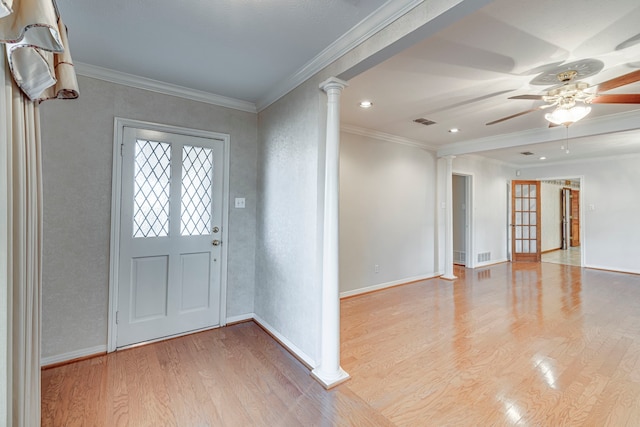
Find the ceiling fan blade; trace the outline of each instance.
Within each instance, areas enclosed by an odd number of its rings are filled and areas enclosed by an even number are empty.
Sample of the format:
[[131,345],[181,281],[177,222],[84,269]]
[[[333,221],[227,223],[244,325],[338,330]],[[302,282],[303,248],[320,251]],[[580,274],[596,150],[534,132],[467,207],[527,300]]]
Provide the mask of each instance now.
[[640,104],[640,94],[600,94],[590,102],[596,104]]
[[507,98],[510,99],[515,99],[534,100],[543,100],[543,95],[517,95],[519,96],[514,96]]
[[487,125],[491,125],[495,124],[523,115],[527,114],[531,112],[542,110],[548,108],[552,107],[556,104],[545,104],[532,109],[517,113],[497,120],[487,123],[485,124]]
[[640,70],[636,70],[627,74],[614,78],[604,82],[600,83],[597,87],[598,92],[603,92],[611,90],[616,88],[622,86],[636,82],[640,80]]
[[533,109],[527,110],[522,112],[505,117],[485,124],[487,125],[491,125],[499,123],[519,116],[527,114],[531,112],[538,111],[539,109],[540,108],[535,108]]

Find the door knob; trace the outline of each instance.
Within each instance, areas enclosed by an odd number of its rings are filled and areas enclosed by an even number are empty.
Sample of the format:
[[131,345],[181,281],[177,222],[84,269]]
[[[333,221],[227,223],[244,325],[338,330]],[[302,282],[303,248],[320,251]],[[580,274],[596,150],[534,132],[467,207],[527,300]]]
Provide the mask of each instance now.
[[216,239],[217,240],[213,240],[212,244],[213,246],[217,246],[221,245],[222,242],[221,241]]

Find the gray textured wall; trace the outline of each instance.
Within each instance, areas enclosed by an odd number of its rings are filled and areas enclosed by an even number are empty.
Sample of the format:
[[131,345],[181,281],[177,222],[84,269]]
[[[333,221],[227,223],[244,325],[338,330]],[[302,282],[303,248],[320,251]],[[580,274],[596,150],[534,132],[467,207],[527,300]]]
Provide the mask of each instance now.
[[326,97],[314,82],[307,82],[259,114],[259,146],[256,275],[256,294],[255,313],[311,358],[317,360],[320,323],[321,270],[320,266],[318,226],[322,219],[318,190],[319,171],[318,166],[319,153],[324,145],[319,128],[320,103],[326,101]]
[[44,103],[41,110],[42,116],[44,195],[44,233],[42,331],[42,357],[50,357],[105,345],[107,341],[111,181],[114,116],[230,134],[230,199],[246,197],[246,209],[230,208],[229,223],[227,316],[235,316],[253,312],[254,292],[257,132],[257,115],[124,86],[90,78],[78,77],[81,94],[79,100]]
[[[327,98],[318,86],[324,79],[347,72],[349,79],[418,39],[409,37],[401,43],[395,43],[415,30],[420,30],[420,38],[454,16],[446,17],[431,29],[428,23],[453,6],[459,4],[461,0],[438,0],[421,4],[374,35],[276,102],[259,113],[258,195],[256,250],[256,282],[255,313],[300,350],[318,363],[321,326],[320,320],[322,228],[325,128]],[[467,7],[469,13],[482,2]]]

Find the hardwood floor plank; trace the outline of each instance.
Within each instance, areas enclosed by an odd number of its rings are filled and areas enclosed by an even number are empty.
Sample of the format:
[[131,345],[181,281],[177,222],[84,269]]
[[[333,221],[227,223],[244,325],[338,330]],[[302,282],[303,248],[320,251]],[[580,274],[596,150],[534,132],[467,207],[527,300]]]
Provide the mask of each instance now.
[[42,375],[42,426],[57,426],[414,426],[419,425],[640,426],[640,276],[543,263],[506,263],[474,270],[455,267],[456,282],[433,279],[346,299],[341,304],[342,366],[352,379],[328,392],[309,375],[309,371],[257,325],[247,322],[43,370]]

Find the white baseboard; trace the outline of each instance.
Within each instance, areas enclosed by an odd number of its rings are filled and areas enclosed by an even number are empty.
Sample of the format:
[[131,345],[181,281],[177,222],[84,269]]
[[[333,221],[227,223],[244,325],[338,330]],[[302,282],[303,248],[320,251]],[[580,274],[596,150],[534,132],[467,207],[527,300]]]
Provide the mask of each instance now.
[[412,282],[431,279],[439,276],[441,274],[435,273],[430,273],[430,274],[411,277],[389,282],[378,284],[340,293],[340,298],[344,298],[371,292],[405,284]]
[[[311,370],[318,366],[316,361],[307,355],[290,341],[277,331],[268,323],[254,313],[249,313],[241,315],[233,316],[227,318],[227,323],[237,323],[252,320],[265,330],[277,341]],[[107,353],[107,345],[100,345],[94,347],[77,350],[70,352],[41,358],[41,367],[44,367],[102,353]]]
[[44,367],[85,357],[108,352],[107,351],[107,345],[98,345],[100,346],[91,347],[57,355],[45,357],[41,357],[41,367]]
[[476,268],[486,267],[489,266],[506,262],[508,262],[510,261],[506,258],[502,259],[496,260],[491,260],[489,261],[476,263],[474,267],[473,266],[474,270]]
[[268,323],[257,315],[253,314],[253,321],[255,322],[264,329],[275,339],[293,355],[310,369],[315,369],[318,365],[315,360],[311,358],[281,334]]
[[582,267],[592,269],[607,271],[619,273],[633,274],[640,275],[640,270],[627,270],[609,266],[590,265],[586,265]]
[[248,321],[254,319],[255,315],[254,313],[248,313],[240,315],[232,316],[226,318],[226,325]]

